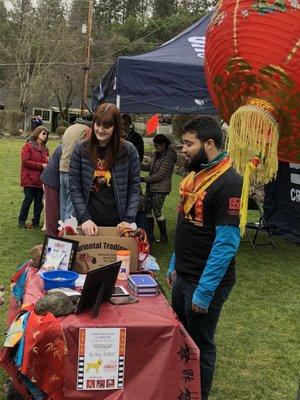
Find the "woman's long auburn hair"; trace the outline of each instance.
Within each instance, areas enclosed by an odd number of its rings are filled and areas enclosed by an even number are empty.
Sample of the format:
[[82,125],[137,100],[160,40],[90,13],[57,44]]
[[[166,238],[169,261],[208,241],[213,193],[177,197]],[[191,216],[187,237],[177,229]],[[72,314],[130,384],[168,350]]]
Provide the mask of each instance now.
[[113,126],[113,133],[111,138],[107,146],[107,150],[105,156],[105,160],[107,164],[107,168],[110,169],[115,162],[118,156],[121,144],[121,115],[119,110],[114,104],[108,103],[104,103],[99,106],[95,113],[92,125],[90,138],[88,139],[88,143],[87,150],[90,158],[94,164],[96,164],[99,156],[99,152],[100,146],[99,141],[96,136],[94,131],[94,127],[95,123],[100,123],[104,125]]

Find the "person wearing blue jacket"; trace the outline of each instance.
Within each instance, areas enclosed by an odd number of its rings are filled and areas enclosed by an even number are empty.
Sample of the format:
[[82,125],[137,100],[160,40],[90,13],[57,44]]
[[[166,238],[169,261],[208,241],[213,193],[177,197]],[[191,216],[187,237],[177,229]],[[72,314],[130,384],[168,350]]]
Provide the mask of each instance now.
[[85,235],[91,236],[97,234],[98,230],[97,226],[114,226],[135,223],[139,203],[140,183],[140,163],[137,151],[133,144],[121,139],[121,115],[115,104],[104,103],[96,110],[93,121],[90,136],[87,140],[77,143],[74,148],[71,158],[69,172],[71,198],[74,208],[76,217]]
[[172,288],[172,306],[177,315],[200,350],[201,392],[201,400],[207,400],[213,380],[216,356],[216,349],[214,341],[214,334],[223,304],[235,283],[235,258],[240,242],[239,219],[239,213],[242,179],[232,168],[230,158],[225,151],[221,151],[222,139],[222,129],[213,117],[201,116],[190,121],[184,126],[182,134],[183,146],[182,151],[186,158],[186,167],[189,174],[185,177],[180,185],[180,204],[175,236],[175,252],[172,257],[167,274],[167,282]]

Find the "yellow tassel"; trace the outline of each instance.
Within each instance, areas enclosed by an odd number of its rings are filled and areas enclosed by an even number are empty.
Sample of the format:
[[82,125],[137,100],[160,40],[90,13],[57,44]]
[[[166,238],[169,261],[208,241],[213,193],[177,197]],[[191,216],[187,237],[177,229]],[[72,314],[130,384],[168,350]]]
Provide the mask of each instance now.
[[251,159],[258,154],[260,155],[261,163],[257,169],[256,173],[250,174],[250,178],[251,182],[264,184],[276,177],[278,166],[277,149],[279,137],[279,125],[276,119],[271,112],[261,106],[252,104],[248,104],[240,107],[232,116],[230,120],[226,146],[232,160],[234,168],[242,175],[244,173],[246,166]]
[[247,219],[248,203],[250,184],[251,176],[256,169],[258,165],[259,159],[255,158],[249,162],[246,167],[244,173],[243,180],[243,184],[241,197],[240,212],[240,226],[239,224],[241,236],[244,236]]

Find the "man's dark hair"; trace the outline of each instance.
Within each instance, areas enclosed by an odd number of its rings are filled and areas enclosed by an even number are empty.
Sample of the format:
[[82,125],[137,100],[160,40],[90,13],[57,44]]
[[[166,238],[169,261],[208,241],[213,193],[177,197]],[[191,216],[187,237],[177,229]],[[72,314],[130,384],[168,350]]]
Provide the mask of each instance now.
[[216,147],[219,149],[222,147],[222,132],[221,127],[214,117],[208,116],[200,116],[189,121],[183,126],[182,134],[189,132],[195,134],[197,138],[202,141],[206,141],[210,139],[213,139]]

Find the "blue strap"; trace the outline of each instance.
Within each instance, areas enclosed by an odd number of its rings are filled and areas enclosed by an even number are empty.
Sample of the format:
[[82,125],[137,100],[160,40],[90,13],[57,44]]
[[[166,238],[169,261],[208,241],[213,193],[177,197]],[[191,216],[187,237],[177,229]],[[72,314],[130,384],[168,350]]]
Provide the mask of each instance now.
[[175,269],[175,252],[174,252],[171,257],[169,264],[169,269],[168,267],[167,275],[168,277],[171,276],[172,273]]
[[236,254],[240,243],[240,232],[239,227],[231,225],[216,226],[216,236],[208,259],[198,285],[194,293],[192,301],[197,306],[207,309],[214,295],[216,288],[217,288],[226,272],[230,262]]
[[[25,269],[13,287],[12,292],[12,294],[20,304],[22,304],[24,295],[26,279],[28,270],[26,269]],[[24,263],[21,267],[25,264],[26,263]]]
[[20,340],[18,348],[14,358],[16,366],[19,368],[21,368],[22,363],[23,359],[23,355],[25,342],[25,335],[28,319],[28,318],[30,314],[28,311],[23,317],[22,326],[23,334],[21,340]]

